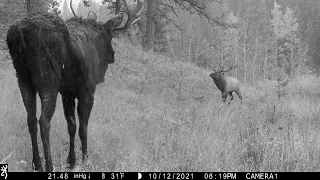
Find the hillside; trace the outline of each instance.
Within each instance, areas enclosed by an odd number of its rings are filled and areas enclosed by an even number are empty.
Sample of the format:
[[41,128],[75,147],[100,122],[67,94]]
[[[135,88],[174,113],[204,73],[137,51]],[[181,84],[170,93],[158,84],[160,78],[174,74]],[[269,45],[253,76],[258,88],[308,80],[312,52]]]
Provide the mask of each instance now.
[[[276,91],[276,83],[268,80],[259,82],[253,85],[244,85],[244,110],[237,96],[230,106],[222,103],[221,94],[218,90],[209,76],[210,71],[197,67],[192,64],[171,59],[155,53],[143,52],[140,47],[135,47],[127,44],[121,40],[115,40],[116,62],[107,70],[105,82],[97,87],[94,105],[89,122],[88,133],[89,163],[84,166],[78,166],[74,171],[320,171],[320,115],[319,90],[320,82],[317,77],[310,75],[302,75],[291,80],[288,85],[284,87],[282,97],[278,99]],[[26,123],[26,113],[18,87],[13,67],[8,60],[9,56],[3,51],[1,55],[0,82],[2,91],[0,93],[0,124],[0,161],[7,162],[11,171],[31,171],[32,154],[30,137]],[[63,114],[61,99],[59,94],[56,110],[51,122],[51,147],[53,162],[56,171],[66,171],[65,166],[69,145],[69,136],[67,130],[67,124]],[[81,162],[80,140],[77,134],[76,139],[76,147],[77,163]],[[43,156],[40,133],[38,139],[41,158]],[[38,116],[40,112],[39,98],[37,102]]]

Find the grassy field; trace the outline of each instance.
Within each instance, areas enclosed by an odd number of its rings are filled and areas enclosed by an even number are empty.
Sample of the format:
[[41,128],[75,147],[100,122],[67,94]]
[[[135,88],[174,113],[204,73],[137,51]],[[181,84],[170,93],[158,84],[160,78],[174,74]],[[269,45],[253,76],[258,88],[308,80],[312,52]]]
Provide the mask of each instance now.
[[[276,91],[276,83],[268,80],[251,85],[246,85],[243,92],[245,109],[243,109],[238,98],[233,101],[230,106],[222,103],[221,95],[209,76],[209,71],[196,67],[192,64],[171,60],[166,57],[152,53],[142,52],[140,47],[133,47],[117,40],[116,53],[116,63],[107,71],[105,83],[98,85],[95,97],[95,102],[89,123],[88,132],[89,162],[84,166],[80,166],[81,158],[80,140],[77,134],[76,141],[77,166],[74,171],[320,171],[320,107],[319,98],[320,80],[312,75],[302,75],[291,80],[288,85],[284,88],[282,97],[278,99]],[[14,70],[8,59],[7,52],[1,52],[0,82],[1,89],[0,94],[0,161],[9,163],[10,171],[32,171],[32,153],[30,137],[27,126],[25,110],[15,76]],[[66,171],[65,167],[69,144],[69,136],[67,130],[67,124],[63,114],[61,96],[59,95],[56,110],[51,122],[51,150],[55,171]],[[38,132],[39,140],[40,154],[43,159],[42,144]],[[40,114],[39,98],[38,100],[38,118]]]

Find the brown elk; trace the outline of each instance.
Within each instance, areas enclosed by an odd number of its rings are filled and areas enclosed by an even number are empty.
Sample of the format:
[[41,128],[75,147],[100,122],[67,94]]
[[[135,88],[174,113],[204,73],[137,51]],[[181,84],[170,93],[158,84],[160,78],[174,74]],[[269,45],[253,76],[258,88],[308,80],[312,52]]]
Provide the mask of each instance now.
[[218,70],[213,69],[215,73],[211,73],[210,76],[214,81],[214,82],[219,90],[221,91],[222,95],[223,102],[226,102],[228,95],[232,98],[228,104],[229,105],[234,98],[232,93],[234,92],[237,94],[241,101],[241,105],[245,108],[242,103],[241,87],[241,83],[235,78],[224,75],[224,73],[229,71],[237,67],[232,65],[228,70],[224,70],[223,66],[222,68],[221,66],[221,70],[216,71]]

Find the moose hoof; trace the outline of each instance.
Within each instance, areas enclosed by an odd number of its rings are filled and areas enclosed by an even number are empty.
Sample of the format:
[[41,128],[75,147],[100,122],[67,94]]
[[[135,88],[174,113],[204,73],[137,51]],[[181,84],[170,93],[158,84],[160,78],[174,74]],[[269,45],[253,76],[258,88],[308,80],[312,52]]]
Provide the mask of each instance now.
[[33,160],[33,162],[32,167],[33,171],[38,172],[43,172],[43,169],[42,164],[40,158],[36,160]]
[[67,160],[67,168],[72,169],[75,167],[75,157],[71,157],[69,156]]

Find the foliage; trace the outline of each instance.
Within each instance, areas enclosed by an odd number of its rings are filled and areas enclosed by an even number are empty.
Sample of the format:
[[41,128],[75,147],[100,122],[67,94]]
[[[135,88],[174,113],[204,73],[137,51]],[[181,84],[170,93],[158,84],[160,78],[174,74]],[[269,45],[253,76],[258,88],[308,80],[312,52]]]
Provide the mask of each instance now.
[[[76,10],[74,6],[75,12],[78,17],[80,17],[87,18],[89,11],[92,11],[96,13],[98,17],[98,21],[102,21],[100,20],[107,21],[101,16],[107,16],[104,11],[100,11],[101,6],[100,5],[98,2],[90,0],[80,0],[78,4],[77,8]],[[65,0],[64,1],[61,14],[63,19],[65,19],[65,20],[71,17],[73,17],[73,15],[70,8],[70,4]],[[101,13],[102,12],[104,13]]]
[[[166,57],[152,52],[140,56],[141,49],[122,42],[115,41],[118,45],[114,50],[121,55],[117,60],[117,66],[113,66],[109,72],[114,76],[106,74],[106,82],[99,86],[95,95],[95,103],[89,123],[88,132],[89,152],[88,165],[76,167],[75,171],[118,171],[122,172],[163,171],[195,172],[200,171],[260,171],[264,172],[275,171],[316,171],[320,168],[319,159],[319,125],[318,120],[320,116],[319,105],[317,98],[320,80],[313,76],[303,76],[285,86],[287,93],[278,98],[273,81],[259,81],[254,87],[244,86],[246,111],[241,108],[237,97],[228,107],[221,103],[221,96],[208,76],[208,72],[189,63],[173,62]],[[3,139],[0,151],[0,160],[9,159],[9,167],[16,167],[21,171],[32,171],[30,156],[32,156],[29,133],[26,127],[26,120],[22,121],[20,117],[25,117],[25,112],[21,110],[23,105],[18,88],[17,81],[11,81],[16,77],[13,72],[6,70],[0,70],[2,88],[0,101],[3,106],[0,110],[1,129],[0,134]],[[63,111],[57,111],[51,125],[52,156],[56,172],[70,171],[61,157],[68,156],[69,135],[67,130]],[[57,109],[62,109],[62,101],[57,100]],[[80,146],[80,139],[76,138],[76,147]],[[76,152],[80,154],[81,148],[76,148]],[[8,156],[15,149],[14,156]]]
[[27,11],[28,13],[37,12],[47,12],[51,10],[51,7],[55,0],[26,0],[25,2]]
[[319,73],[320,63],[320,54],[319,56],[320,48],[320,38],[319,34],[320,28],[320,18],[315,19],[317,20],[312,21],[312,24],[308,24],[309,26],[308,30],[310,33],[308,40],[309,44],[308,49],[308,53],[310,56],[310,60],[309,64],[314,67],[312,69]]
[[273,27],[273,33],[276,39],[278,39],[282,38],[286,35],[282,28],[283,27],[282,14],[280,10],[281,5],[276,3],[275,1],[274,5],[274,9],[271,10],[271,14],[273,15],[273,19],[270,20],[271,24]]
[[215,14],[218,11],[214,11],[215,13],[213,13],[212,8],[212,6],[219,6],[222,10],[223,8],[223,6],[222,1],[216,0],[171,0],[173,1],[182,9],[186,10],[191,13],[195,13],[206,18],[207,19],[209,23],[221,25],[224,26],[231,25],[233,24],[228,24],[224,22],[223,23],[224,12],[220,13],[218,16]]
[[82,4],[86,7],[90,7],[90,0],[82,0]]
[[[202,67],[207,67],[209,64],[217,66],[228,66],[232,64],[238,64],[240,68],[236,69],[230,73],[245,82],[253,82],[259,79],[269,78],[270,79],[276,79],[276,67],[282,68],[286,74],[292,75],[301,70],[300,68],[305,67],[305,63],[307,58],[306,51],[307,49],[304,42],[300,39],[302,31],[299,27],[298,23],[299,19],[302,15],[301,9],[296,5],[293,9],[288,7],[281,8],[283,5],[274,4],[271,6],[263,0],[232,0],[224,2],[225,11],[229,13],[225,15],[224,22],[227,24],[239,24],[239,27],[227,26],[223,28],[216,26],[204,26],[194,20],[198,19],[192,16],[181,26],[182,30],[182,43],[186,59],[192,59],[194,63],[198,64]],[[211,52],[209,57],[201,53],[205,51],[207,44]],[[202,28],[206,28],[203,30],[198,30]],[[206,60],[210,62],[202,62]]]
[[[162,53],[144,52],[140,46],[133,46],[115,38],[116,65],[109,68],[105,78],[107,86],[101,85],[97,90],[95,106],[90,126],[92,147],[89,159],[94,171],[245,171],[318,171],[320,166],[319,161],[318,133],[320,112],[316,101],[320,82],[312,72],[320,70],[320,0],[282,0],[275,6],[272,0],[224,0],[224,5],[211,1],[158,0],[158,2],[167,4],[158,6],[164,13],[158,12],[155,17],[155,50]],[[24,116],[22,111],[14,111],[23,107],[23,103],[14,98],[20,94],[14,90],[18,85],[13,80],[15,74],[6,70],[2,72],[3,78],[2,104],[6,107],[1,109],[5,126],[0,132],[2,137],[8,137],[0,151],[0,160],[16,148],[18,158],[27,159],[31,154],[23,149],[30,141],[26,125],[15,120]],[[237,106],[237,98],[227,109],[221,102],[221,95],[208,76],[214,66],[218,67],[222,65],[238,64],[238,67],[227,74],[237,77],[245,86],[245,104],[250,110],[245,112]],[[25,4],[4,1],[0,13],[1,41],[5,38],[8,25],[26,14]],[[68,142],[68,133],[65,129],[65,121],[52,123],[53,142],[57,142],[52,152],[66,157],[68,152],[59,146]],[[214,23],[209,24],[207,18],[201,14],[211,10],[210,15],[226,23],[238,23],[238,27],[218,26]],[[137,23],[137,37],[141,40],[146,32],[147,21],[145,8],[142,19]],[[89,9],[93,6],[85,7],[81,1],[76,12],[85,18]],[[98,18],[107,17],[110,10],[99,6],[98,11]],[[65,165],[57,155],[55,160],[58,170]],[[172,42],[173,59],[166,57]],[[57,113],[57,119],[64,119],[63,111]],[[222,14],[216,8],[225,11],[224,17],[220,18]],[[11,132],[22,129],[18,136]],[[170,41],[165,39],[169,33]],[[20,147],[11,147],[16,143]],[[58,100],[57,106],[62,106]]]
[[204,38],[200,40],[199,41],[199,48],[198,46],[199,52],[198,50],[196,56],[196,60],[194,60],[194,63],[199,67],[201,67],[207,69],[211,69],[215,66],[215,62],[214,59],[211,58],[214,57],[214,51],[213,46],[211,46],[209,42]]
[[[280,67],[288,74],[296,74],[308,64],[311,69],[317,69],[320,64],[319,47],[319,12],[317,8],[320,2],[312,0],[282,0],[278,5],[269,0],[227,0],[223,1],[215,0],[157,0],[157,9],[153,19],[155,25],[154,30],[154,51],[160,52],[176,59],[189,61],[201,67],[208,68],[213,65],[217,66],[224,65],[237,64],[241,67],[229,73],[246,82],[253,82],[257,80],[266,78],[275,79],[275,67]],[[108,0],[95,1],[91,0],[81,0],[76,11],[77,15],[86,18],[90,9],[98,14],[98,20],[105,22],[117,8],[116,3],[122,1]],[[5,37],[7,25],[18,17],[25,15],[25,2],[19,6],[15,3],[8,3],[4,0],[1,13],[9,14],[1,16],[2,27],[1,36]],[[142,13],[142,18],[129,30],[121,32],[122,37],[129,36],[131,42],[142,43],[146,34],[147,20],[147,0],[143,0],[145,7]],[[50,5],[51,12],[59,14],[65,19],[71,15],[68,1],[57,0]],[[123,10],[122,4],[118,10]]]
[[[237,43],[239,31],[239,29],[230,27],[229,27],[223,31],[223,40],[224,38],[223,47],[224,51],[225,51],[223,59],[228,59],[232,63],[234,56],[234,52],[237,51]],[[227,17],[226,22],[231,24],[235,24],[239,23],[239,18],[232,13],[234,12],[231,12]]]
[[278,5],[275,1],[274,8],[271,12],[273,16],[273,18],[270,22],[273,27],[273,34],[276,41],[276,46],[278,66],[284,68],[287,73],[291,72],[295,62],[294,58],[297,53],[297,50],[299,46],[300,40],[297,35],[298,29],[298,24],[293,12],[289,7],[286,7],[286,10],[284,14],[281,13],[280,8],[282,6]]
[[62,0],[57,1],[59,0],[56,0],[52,2],[49,6],[49,12],[50,12],[59,16],[60,16],[61,12],[61,10],[59,9],[61,1]]
[[153,49],[157,52],[168,52],[170,49],[169,43],[171,43],[167,41],[171,41],[167,38],[167,33],[171,34],[170,33],[171,29],[168,29],[168,25],[170,24],[170,21],[167,16],[171,12],[171,8],[167,6],[158,6],[158,10],[154,17],[155,27],[155,39],[154,43],[155,45],[155,49]]

